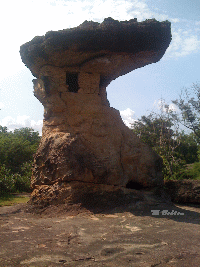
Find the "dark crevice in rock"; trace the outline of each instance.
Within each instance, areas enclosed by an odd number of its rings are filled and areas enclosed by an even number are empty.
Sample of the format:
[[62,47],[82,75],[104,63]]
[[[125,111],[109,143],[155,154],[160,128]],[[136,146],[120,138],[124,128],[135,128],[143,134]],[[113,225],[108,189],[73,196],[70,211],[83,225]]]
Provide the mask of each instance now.
[[78,73],[66,73],[66,83],[68,86],[69,92],[77,93],[79,89],[78,80]]
[[126,188],[131,189],[139,190],[144,189],[144,186],[141,184],[137,182],[133,181],[130,181],[126,184]]
[[42,80],[44,84],[44,88],[47,95],[51,94],[50,93],[50,84],[49,77],[47,76],[41,76],[41,80]]
[[109,82],[107,81],[109,80],[106,76],[100,75],[100,81],[99,86],[100,88],[103,87],[107,86]]

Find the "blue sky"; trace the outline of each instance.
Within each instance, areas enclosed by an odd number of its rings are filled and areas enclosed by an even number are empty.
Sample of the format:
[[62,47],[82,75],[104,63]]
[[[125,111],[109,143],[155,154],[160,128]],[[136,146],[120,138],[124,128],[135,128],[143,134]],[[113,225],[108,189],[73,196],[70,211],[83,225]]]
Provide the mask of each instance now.
[[91,1],[87,0],[83,1],[45,0],[9,0],[0,2],[1,14],[0,20],[1,30],[1,36],[0,51],[1,55],[0,76],[0,125],[6,126],[11,130],[21,127],[31,127],[41,132],[43,116],[43,107],[33,95],[32,75],[22,62],[19,53],[19,47],[24,43],[31,40],[35,35],[43,35],[50,30],[59,30],[77,26],[86,20],[90,20],[102,22],[104,18],[109,17],[119,20],[128,20],[132,18],[136,18],[140,21],[151,18],[155,18],[160,21],[167,20],[171,21],[172,25],[172,41],[164,57],[157,63],[146,66],[116,79],[107,87],[108,97],[111,106],[121,111],[122,118],[126,121],[127,124],[156,108],[161,98],[165,99],[169,105],[173,99],[177,99],[183,87],[189,87],[194,83],[200,82],[200,0],[125,0]]

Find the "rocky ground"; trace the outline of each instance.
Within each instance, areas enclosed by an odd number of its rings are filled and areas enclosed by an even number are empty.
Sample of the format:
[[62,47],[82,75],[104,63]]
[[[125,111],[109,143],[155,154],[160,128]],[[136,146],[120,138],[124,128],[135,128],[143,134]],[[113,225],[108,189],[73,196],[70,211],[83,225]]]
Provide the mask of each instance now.
[[52,206],[42,210],[31,210],[27,204],[19,204],[9,207],[0,207],[0,267],[8,266],[12,267],[17,266],[38,266],[110,266],[132,266],[136,267],[173,266],[181,267],[186,266],[194,267],[200,266],[200,205],[178,205],[162,203],[156,204],[150,206],[143,202],[138,202],[133,205],[117,207],[106,211],[106,207],[102,210],[87,209],[79,205],[65,206],[67,205]]

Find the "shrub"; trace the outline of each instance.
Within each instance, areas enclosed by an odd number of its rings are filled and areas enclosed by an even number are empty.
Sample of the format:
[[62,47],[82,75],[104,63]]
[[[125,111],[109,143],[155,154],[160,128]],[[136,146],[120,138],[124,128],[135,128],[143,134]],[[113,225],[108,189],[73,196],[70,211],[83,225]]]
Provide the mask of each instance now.
[[0,168],[0,196],[2,196],[13,193],[20,192],[30,192],[31,190],[30,186],[31,180],[31,172],[32,162],[27,162],[22,165],[21,172],[19,173],[13,173],[3,165]]
[[185,177],[185,179],[191,179],[200,180],[200,162],[195,162],[195,163],[188,165],[187,169],[184,171]]
[[20,192],[30,192],[31,190],[30,186],[31,182],[32,168],[32,162],[26,162],[22,165],[21,169],[20,174],[14,174],[15,187],[15,191]]
[[6,195],[6,194],[14,192],[15,184],[14,176],[11,172],[10,170],[6,169],[5,165],[1,165],[3,166],[0,166],[0,195],[3,196],[1,195]]

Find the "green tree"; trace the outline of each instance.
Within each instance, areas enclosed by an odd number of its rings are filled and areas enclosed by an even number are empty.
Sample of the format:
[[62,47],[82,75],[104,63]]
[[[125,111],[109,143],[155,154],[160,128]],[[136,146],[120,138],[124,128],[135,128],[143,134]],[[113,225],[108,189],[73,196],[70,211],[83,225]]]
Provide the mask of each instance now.
[[13,173],[20,172],[23,163],[32,161],[33,155],[35,153],[39,143],[40,138],[38,133],[34,134],[32,129],[27,128],[23,128],[19,130],[16,130],[14,133],[10,132],[2,132],[0,135],[0,163],[5,165],[7,169],[11,170],[12,172]]
[[14,131],[14,135],[20,138],[22,138],[30,142],[31,145],[37,144],[38,146],[38,142],[39,144],[41,138],[40,137],[38,132],[33,132],[35,131],[31,128],[26,127],[26,128],[15,129]]
[[176,148],[180,145],[179,135],[177,131],[171,128],[174,126],[172,120],[168,114],[163,114],[159,115],[154,113],[152,113],[147,116],[142,116],[140,120],[136,121],[133,126],[133,132],[135,132],[141,140],[143,142],[149,145],[157,153],[162,157],[164,166],[163,169],[163,173],[165,178],[173,176],[177,170],[181,165],[181,161],[177,154]]
[[0,168],[0,196],[2,196],[6,194],[11,193],[14,191],[14,187],[15,183],[14,178],[10,170],[9,170],[4,166],[6,165],[1,165]]
[[8,128],[6,127],[4,127],[0,125],[0,133],[7,133]]
[[179,108],[180,112],[180,114],[176,114],[176,119],[187,128],[193,131],[193,132],[198,138],[198,142],[200,139],[200,84],[198,83],[194,84],[189,88],[187,88],[183,89],[178,99],[171,101]]
[[29,191],[30,189],[31,167],[32,167],[33,155],[36,151],[40,141],[40,137],[38,132],[34,132],[34,130],[30,128],[25,128],[17,129],[13,132],[8,132],[7,128],[0,126],[0,186],[1,192],[6,192],[8,193],[16,191]]
[[[133,130],[141,140],[143,142],[149,145],[156,152],[162,157],[164,166],[163,169],[163,173],[165,178],[170,178],[174,177],[178,174],[182,167],[185,162],[185,158],[184,155],[180,156],[181,134],[179,130],[179,126],[177,122],[174,118],[174,113],[169,107],[169,105],[166,105],[162,99],[160,109],[159,113],[152,112],[147,116],[142,116],[140,120],[136,121],[133,125]],[[181,150],[184,150],[183,145]]]
[[185,134],[183,130],[180,135],[180,145],[177,147],[177,151],[180,158],[181,159],[186,163],[184,164],[191,164],[195,162],[199,161],[199,146],[197,140],[197,139],[194,133]]

